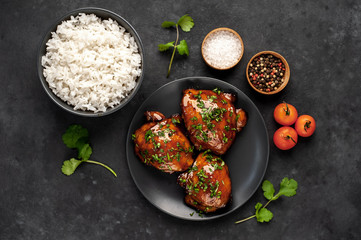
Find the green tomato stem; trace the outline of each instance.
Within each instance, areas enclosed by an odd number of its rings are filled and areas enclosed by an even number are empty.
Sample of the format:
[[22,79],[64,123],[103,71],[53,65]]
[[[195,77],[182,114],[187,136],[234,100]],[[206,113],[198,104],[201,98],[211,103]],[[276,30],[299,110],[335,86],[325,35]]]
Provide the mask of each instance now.
[[296,145],[296,142],[292,137],[291,135],[286,135],[288,136],[284,137],[285,140],[289,140],[290,138]]
[[286,114],[286,116],[289,116],[290,115],[290,111],[287,103],[284,101],[285,105],[286,105],[286,109],[283,108]]
[[179,33],[178,24],[176,24],[177,36],[174,46],[173,52],[171,58],[168,70],[167,77],[167,78],[169,77],[172,64],[176,50],[179,38]]
[[88,160],[83,160],[83,162],[91,163],[96,164],[102,166],[107,169],[116,177],[117,177],[117,174],[108,166],[102,163],[96,161]]
[[307,133],[307,129],[310,128],[311,121],[307,120],[305,124],[304,125],[304,129]]
[[253,215],[249,217],[235,222],[235,224],[238,224],[249,220],[257,216],[255,215]]

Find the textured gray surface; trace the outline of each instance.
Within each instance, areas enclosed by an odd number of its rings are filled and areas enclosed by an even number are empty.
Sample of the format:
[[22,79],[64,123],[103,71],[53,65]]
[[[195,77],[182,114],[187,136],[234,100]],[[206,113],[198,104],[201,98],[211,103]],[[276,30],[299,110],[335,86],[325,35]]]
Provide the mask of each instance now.
[[[234,1],[129,1],[81,1],[77,0],[57,2],[28,0],[30,1],[2,1],[0,11],[0,70],[1,74],[0,103],[0,239],[226,239],[358,239],[361,234],[359,225],[361,192],[360,107],[360,85],[359,70],[361,62],[361,5],[360,1]],[[128,170],[125,155],[125,143],[128,126],[137,108],[156,89],[169,81],[187,76],[208,76],[218,78],[230,83],[242,90],[256,103],[264,118],[271,138],[277,126],[272,117],[272,108],[284,99],[296,106],[300,113],[313,115],[318,123],[315,135],[309,139],[301,139],[294,150],[284,152],[278,151],[271,142],[270,160],[265,178],[277,184],[285,175],[294,178],[299,182],[298,194],[291,199],[285,198],[271,204],[270,209],[276,215],[270,224],[259,224],[253,220],[236,226],[233,222],[252,213],[255,202],[264,200],[261,189],[239,210],[223,218],[207,222],[185,222],[164,214],[150,204],[136,188]],[[54,20],[73,9],[88,6],[102,7],[120,14],[134,26],[142,39],[146,53],[146,74],[142,87],[131,103],[115,114],[97,119],[88,119],[72,115],[57,107],[48,97],[42,88],[36,72],[36,56],[41,39]],[[247,61],[256,53],[263,50],[273,50],[282,54],[291,66],[291,80],[286,89],[276,96],[266,97],[257,94],[246,84],[245,71]],[[235,30],[242,36],[245,46],[245,53],[239,65],[227,72],[218,72],[207,67],[201,58],[200,47],[202,40],[207,33],[217,27],[229,27]],[[115,169],[119,176],[116,180],[102,168],[95,166],[83,166],[71,177],[63,176],[60,170],[61,162],[75,154],[63,145],[60,136],[71,123],[80,123],[89,129],[94,152],[93,158],[107,163]],[[165,78],[166,70],[170,55],[158,53],[157,44],[174,40],[174,32],[161,29],[160,24],[165,20],[174,20],[188,12],[195,20],[195,27],[191,32],[183,35],[190,47],[190,57],[176,57],[170,79]]]

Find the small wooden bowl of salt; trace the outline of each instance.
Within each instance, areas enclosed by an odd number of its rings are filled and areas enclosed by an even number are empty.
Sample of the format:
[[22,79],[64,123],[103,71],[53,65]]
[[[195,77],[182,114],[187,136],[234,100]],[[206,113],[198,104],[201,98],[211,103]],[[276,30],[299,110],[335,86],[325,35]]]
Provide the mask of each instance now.
[[239,34],[235,31],[229,28],[217,28],[208,33],[204,39],[202,45],[201,49],[203,58],[207,65],[215,69],[220,70],[226,70],[232,68],[238,64],[242,57],[244,52],[244,46],[243,41]]

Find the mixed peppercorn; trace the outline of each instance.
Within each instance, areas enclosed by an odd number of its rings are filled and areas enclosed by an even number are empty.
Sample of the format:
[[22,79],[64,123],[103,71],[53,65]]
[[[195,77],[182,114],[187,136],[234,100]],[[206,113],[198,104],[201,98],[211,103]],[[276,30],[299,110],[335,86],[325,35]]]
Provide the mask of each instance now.
[[248,72],[248,76],[253,86],[259,90],[265,92],[270,92],[275,91],[282,85],[284,81],[285,71],[285,66],[281,59],[271,54],[262,54],[262,55],[255,57],[252,61],[249,66]]

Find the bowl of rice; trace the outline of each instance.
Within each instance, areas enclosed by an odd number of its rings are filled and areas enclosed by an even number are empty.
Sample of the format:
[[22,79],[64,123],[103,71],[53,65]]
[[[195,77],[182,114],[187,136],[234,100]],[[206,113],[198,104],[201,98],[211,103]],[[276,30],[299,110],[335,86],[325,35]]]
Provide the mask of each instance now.
[[136,31],[125,19],[113,12],[99,8],[81,8],[68,13],[53,24],[43,39],[39,50],[37,66],[39,78],[47,94],[60,107],[74,114],[89,117],[96,117],[110,114],[124,107],[134,96],[142,83],[144,72],[144,55],[142,43]]

